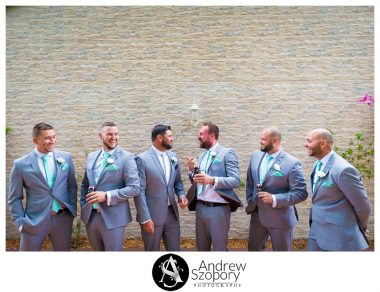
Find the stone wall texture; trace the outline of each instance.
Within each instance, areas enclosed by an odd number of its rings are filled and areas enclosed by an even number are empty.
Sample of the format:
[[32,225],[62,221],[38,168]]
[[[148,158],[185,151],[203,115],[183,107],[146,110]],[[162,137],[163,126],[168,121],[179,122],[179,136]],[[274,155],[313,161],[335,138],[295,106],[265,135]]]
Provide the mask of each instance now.
[[[179,154],[183,179],[188,189],[186,156],[196,156],[200,151],[196,137],[199,129],[190,126],[190,108],[195,100],[200,109],[200,120],[211,120],[220,126],[220,144],[236,149],[239,160],[242,180],[245,181],[247,167],[250,155],[257,148],[262,128],[272,125],[278,126],[283,134],[283,149],[301,159],[309,187],[309,176],[314,160],[308,156],[303,146],[309,130],[316,127],[331,128],[336,134],[336,145],[345,147],[356,132],[361,132],[370,140],[374,138],[374,112],[357,100],[367,93],[372,94],[374,90],[374,8],[367,6],[304,6],[300,7],[252,6],[234,7],[146,6],[132,7],[60,6],[40,7],[6,7],[6,124],[13,129],[6,139],[6,181],[8,185],[13,160],[32,150],[31,131],[34,124],[45,121],[55,126],[58,139],[57,148],[72,152],[79,181],[82,174],[87,153],[101,147],[97,135],[100,125],[105,121],[115,121],[119,126],[122,147],[136,154],[140,153],[150,146],[150,132],[155,123],[171,124],[175,135],[174,150]],[[242,208],[232,215],[230,238],[247,238],[249,219]],[[298,206],[300,221],[295,230],[295,238],[306,238],[308,234],[308,212],[311,202],[310,197]],[[186,210],[181,210],[181,234],[186,237],[195,237],[195,215]],[[18,237],[18,233],[6,210],[6,238]],[[134,221],[127,228],[126,237],[140,237],[139,225]],[[374,193],[374,181],[364,181],[373,205]],[[370,234],[373,239],[374,221],[371,217]],[[240,197],[245,202],[245,190],[238,190]]]

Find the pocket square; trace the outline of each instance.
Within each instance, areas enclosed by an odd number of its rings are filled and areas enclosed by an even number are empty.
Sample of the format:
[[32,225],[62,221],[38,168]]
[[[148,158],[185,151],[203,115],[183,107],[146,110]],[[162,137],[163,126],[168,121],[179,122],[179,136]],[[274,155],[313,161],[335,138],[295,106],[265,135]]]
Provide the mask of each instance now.
[[277,171],[276,170],[273,174],[273,176],[275,176],[280,177],[284,175],[280,172],[278,171]]
[[118,170],[118,168],[115,164],[111,164],[107,169],[110,171],[114,171]]
[[326,187],[332,187],[333,186],[331,182],[326,181],[324,182],[323,182],[321,186]]
[[222,162],[217,158],[216,157],[213,161],[214,164],[218,164]]
[[68,169],[69,168],[67,164],[65,164],[61,167],[61,171],[64,171]]

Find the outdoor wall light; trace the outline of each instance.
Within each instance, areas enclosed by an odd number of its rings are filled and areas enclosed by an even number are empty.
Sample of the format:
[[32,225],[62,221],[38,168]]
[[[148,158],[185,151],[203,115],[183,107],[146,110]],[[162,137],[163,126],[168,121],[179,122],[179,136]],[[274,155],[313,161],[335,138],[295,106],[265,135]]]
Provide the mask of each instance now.
[[195,102],[194,100],[194,102],[190,109],[190,118],[191,124],[193,127],[197,127],[199,123],[199,108]]

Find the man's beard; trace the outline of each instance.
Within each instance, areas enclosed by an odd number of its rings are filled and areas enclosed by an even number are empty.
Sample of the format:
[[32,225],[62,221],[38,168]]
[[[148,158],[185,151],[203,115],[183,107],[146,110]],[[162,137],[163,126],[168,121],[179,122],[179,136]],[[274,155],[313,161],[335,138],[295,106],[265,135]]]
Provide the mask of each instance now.
[[165,142],[164,140],[161,145],[166,149],[169,150],[172,148],[172,144],[171,146],[170,144]]
[[209,149],[211,148],[211,144],[210,142],[206,140],[207,141],[200,141],[200,148]]
[[260,149],[261,151],[266,153],[272,150],[273,148],[273,143],[271,143],[269,144],[263,148],[261,147]]

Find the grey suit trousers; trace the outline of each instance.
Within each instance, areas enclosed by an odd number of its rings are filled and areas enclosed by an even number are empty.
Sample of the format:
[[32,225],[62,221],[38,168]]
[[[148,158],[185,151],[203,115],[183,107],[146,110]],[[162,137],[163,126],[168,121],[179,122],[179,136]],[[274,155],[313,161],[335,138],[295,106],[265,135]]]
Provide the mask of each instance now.
[[196,206],[196,243],[198,251],[210,251],[212,246],[213,251],[227,251],[228,237],[228,233],[230,228],[231,208],[229,205],[225,206],[220,206],[212,207],[206,206],[198,202]]
[[153,234],[149,234],[145,232],[141,224],[141,228],[142,238],[144,242],[144,251],[160,251],[160,243],[162,238],[164,246],[167,251],[180,251],[180,224],[175,214],[173,207],[169,206],[166,219],[163,225],[154,225],[155,230]]
[[43,243],[47,236],[51,242],[53,251],[69,251],[71,248],[71,237],[72,229],[73,217],[69,210],[65,209],[62,213],[51,216],[50,221],[46,228],[41,233],[37,234],[32,234],[24,230],[21,231],[20,246],[20,251],[41,251]]
[[88,238],[91,245],[94,251],[122,251],[125,231],[125,226],[109,229],[105,225],[104,221],[101,214],[95,211],[92,211],[90,218],[86,227]]
[[248,251],[261,251],[265,250],[265,244],[269,236],[270,236],[272,243],[272,247],[273,251],[291,251],[292,233],[292,228],[286,229],[282,229],[268,228],[262,225],[260,221],[257,209],[251,214],[251,219],[249,231]]

